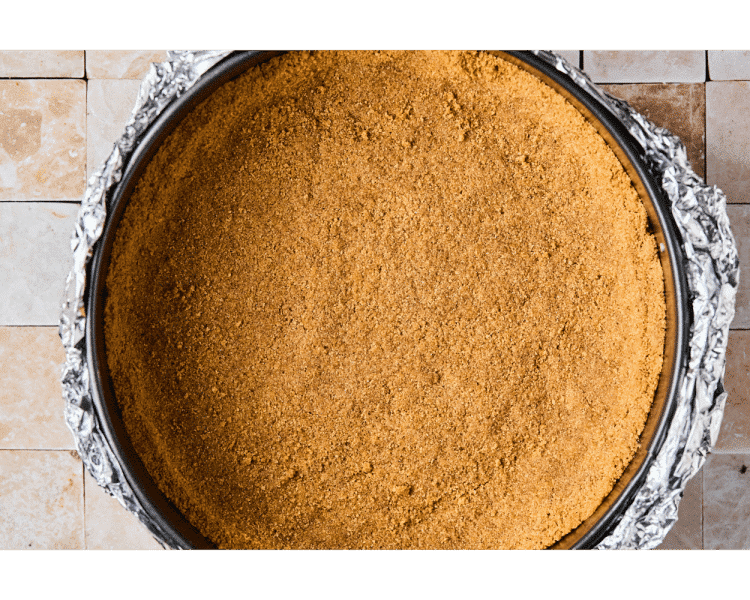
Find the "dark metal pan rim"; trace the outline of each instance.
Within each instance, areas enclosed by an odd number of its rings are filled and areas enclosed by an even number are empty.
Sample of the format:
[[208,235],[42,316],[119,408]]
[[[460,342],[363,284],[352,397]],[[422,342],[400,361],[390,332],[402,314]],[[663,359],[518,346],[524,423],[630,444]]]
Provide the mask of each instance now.
[[[650,224],[661,248],[660,257],[664,273],[667,305],[667,331],[663,367],[654,402],[641,438],[641,446],[612,491],[590,517],[552,546],[552,548],[593,548],[613,530],[636,494],[663,443],[676,406],[677,390],[685,368],[690,315],[681,242],[667,202],[653,177],[638,145],[620,121],[593,96],[537,55],[529,52],[510,51],[502,52],[491,51],[534,75],[567,98],[594,126],[609,144],[629,174],[647,209]],[[219,87],[254,66],[283,52],[242,51],[232,53],[204,74],[196,84],[164,110],[144,135],[124,169],[122,178],[107,202],[108,218],[88,267],[88,284],[84,300],[87,311],[86,336],[87,355],[92,382],[92,395],[104,432],[129,484],[144,508],[159,526],[182,546],[192,548],[216,548],[215,544],[200,533],[162,492],[148,473],[127,436],[115,396],[107,365],[103,328],[106,271],[117,225],[138,179],[163,140],[193,108]]]

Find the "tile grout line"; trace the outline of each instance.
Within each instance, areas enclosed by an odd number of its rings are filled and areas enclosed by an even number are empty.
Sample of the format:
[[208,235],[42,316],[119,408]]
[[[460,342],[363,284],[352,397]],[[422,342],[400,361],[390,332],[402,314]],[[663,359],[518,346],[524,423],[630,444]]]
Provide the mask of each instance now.
[[[707,82],[704,82],[703,86],[703,106],[704,104],[703,143],[704,169],[705,178],[704,180],[707,184],[708,174],[708,154],[707,131],[708,115],[707,92]],[[706,78],[708,78],[708,64],[706,67]],[[706,50],[706,61],[708,61],[708,54]],[[728,209],[728,203],[725,203],[725,207]],[[731,328],[731,322],[730,324],[730,330]]]
[[[0,452],[69,452],[78,452],[74,446],[73,448],[0,448]],[[79,459],[80,461],[80,454]]]
[[84,77],[45,77],[23,76],[12,76],[10,77],[0,77],[0,81],[7,81],[22,80],[27,81],[31,80],[48,81],[71,81],[80,80]]
[[705,68],[704,83],[708,82],[710,80],[709,77],[709,65],[708,50],[705,50]]
[[84,116],[84,128],[85,148],[84,155],[85,160],[84,165],[84,197],[88,186],[88,180],[90,176],[88,161],[89,152],[88,143],[89,145],[88,126],[88,114],[89,110],[88,91],[89,93],[88,84],[89,83],[85,69],[86,63],[86,51],[84,51],[84,76],[86,77],[85,81]]
[[32,325],[14,324],[0,324],[0,328],[5,327],[41,327],[54,328],[58,327],[58,324],[50,325],[42,325],[36,324]]
[[704,514],[705,510],[705,488],[704,484],[705,480],[704,474],[705,462],[700,471],[701,483],[701,550],[705,549],[705,526],[704,528],[705,520]]
[[59,321],[53,324],[31,324],[27,325],[21,324],[0,324],[0,329],[5,328],[47,328],[51,329],[54,328],[59,328]]
[[82,459],[80,462],[81,469],[82,485],[82,512],[83,534],[83,549],[86,550],[88,549],[87,545],[86,512],[86,487],[85,466]]

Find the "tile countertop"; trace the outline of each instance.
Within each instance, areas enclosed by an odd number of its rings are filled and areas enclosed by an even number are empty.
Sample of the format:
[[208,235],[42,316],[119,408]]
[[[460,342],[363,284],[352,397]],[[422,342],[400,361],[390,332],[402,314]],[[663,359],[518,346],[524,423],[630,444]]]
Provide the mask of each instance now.
[[[84,192],[86,177],[105,159],[129,116],[140,82],[150,63],[166,60],[165,51],[0,51],[0,548],[160,549],[144,528],[85,473],[62,417],[60,366],[65,358],[56,328],[64,283],[71,261],[69,243],[78,203]],[[624,99],[648,117],[682,137],[695,171],[727,192],[732,229],[738,244],[742,270],[750,267],[750,51],[560,51],[570,62],[580,66],[609,92]],[[679,518],[661,548],[681,549],[750,548],[750,403],[750,278],[742,277],[727,355],[726,385],[729,395],[718,444],[701,472],[688,485],[679,510]]]

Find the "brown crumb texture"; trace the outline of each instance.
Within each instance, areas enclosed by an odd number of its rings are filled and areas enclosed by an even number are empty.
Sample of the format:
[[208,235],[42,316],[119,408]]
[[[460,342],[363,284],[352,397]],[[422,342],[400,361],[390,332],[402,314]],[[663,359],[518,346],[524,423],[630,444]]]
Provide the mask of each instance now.
[[590,516],[612,488],[636,450],[661,369],[665,323],[662,272],[644,208],[626,173],[603,139],[563,97],[526,72],[491,54],[462,52],[298,52],[280,56],[223,86],[193,111],[169,137],[143,174],[119,227],[107,280],[106,337],[109,365],[127,429],[148,470],[174,503],[203,534],[225,548],[543,548],[555,542]]

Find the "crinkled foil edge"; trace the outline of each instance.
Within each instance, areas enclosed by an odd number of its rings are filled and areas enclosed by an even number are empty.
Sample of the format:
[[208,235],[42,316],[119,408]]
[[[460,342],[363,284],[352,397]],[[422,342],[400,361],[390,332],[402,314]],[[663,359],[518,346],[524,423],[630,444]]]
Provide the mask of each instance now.
[[[667,130],[656,126],[623,101],[610,96],[560,56],[549,51],[533,51],[536,56],[555,67],[596,98],[623,123],[643,149],[643,158],[670,201],[674,218],[683,242],[692,315],[689,337],[689,360],[680,380],[677,407],[663,445],[644,482],[615,528],[596,546],[600,549],[651,549],[660,544],[677,519],[678,505],[687,482],[699,471],[717,440],[726,398],[723,381],[729,327],[732,320],[739,275],[738,252],[729,226],[724,193],[714,186],[709,186],[690,168],[683,143]],[[71,242],[74,264],[67,280],[59,331],[67,355],[62,374],[65,420],[74,437],[77,451],[94,479],[147,527],[157,541],[166,548],[184,548],[182,542],[163,529],[138,501],[104,435],[92,400],[86,356],[84,292],[86,288],[86,268],[106,221],[106,201],[121,178],[123,170],[143,134],[160,113],[229,52],[224,51],[170,52],[166,63],[154,64],[142,84],[130,120],[105,164],[89,179]]]

